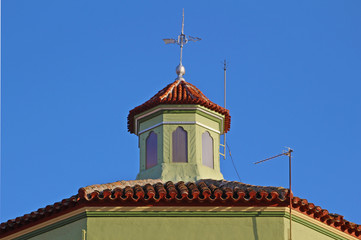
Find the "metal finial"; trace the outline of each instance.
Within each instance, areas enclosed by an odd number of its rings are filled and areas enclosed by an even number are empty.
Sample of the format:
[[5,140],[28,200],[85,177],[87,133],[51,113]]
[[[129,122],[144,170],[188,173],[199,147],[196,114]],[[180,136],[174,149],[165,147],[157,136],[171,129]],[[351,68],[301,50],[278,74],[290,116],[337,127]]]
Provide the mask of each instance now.
[[176,79],[182,79],[184,80],[182,76],[185,74],[185,69],[183,65],[182,64],[182,58],[183,46],[189,42],[190,41],[196,42],[197,41],[201,40],[201,38],[189,36],[190,35],[186,36],[184,33],[184,10],[183,8],[182,19],[182,26],[181,33],[176,40],[171,38],[169,39],[163,39],[163,40],[165,43],[166,44],[174,43],[180,46],[180,62],[176,69],[176,74],[177,72],[178,78]]
[[177,80],[178,78],[178,80],[183,79],[184,81],[183,76],[184,74],[185,76],[185,69],[183,65],[179,64],[176,68],[176,72],[178,76]]

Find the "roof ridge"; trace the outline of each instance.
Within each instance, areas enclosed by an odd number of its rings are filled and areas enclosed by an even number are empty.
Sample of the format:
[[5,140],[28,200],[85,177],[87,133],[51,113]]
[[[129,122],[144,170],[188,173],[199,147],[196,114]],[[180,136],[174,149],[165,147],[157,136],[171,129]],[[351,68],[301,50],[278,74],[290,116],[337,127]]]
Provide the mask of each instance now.
[[[175,183],[169,181],[165,183],[158,182],[158,179],[145,179],[147,180],[124,181],[120,181],[112,183],[91,185],[84,188],[80,188],[77,195],[71,197],[24,215],[0,224],[0,237],[7,236],[34,225],[69,212],[73,208],[74,210],[86,206],[105,206],[109,205],[114,206],[185,206],[256,206],[289,207],[289,201],[290,193],[288,189],[279,187],[267,187],[251,185],[239,182],[222,180],[204,179],[194,182],[185,183],[182,181]],[[293,197],[292,208],[293,209],[323,223],[335,228],[342,232],[361,239],[361,226],[343,219],[343,215],[331,214],[326,210],[309,202],[305,199]],[[123,182],[123,186],[117,186]]]
[[189,84],[185,84],[185,86],[184,87],[192,99],[196,99],[197,97],[193,95],[193,94],[190,89],[191,86],[191,88],[193,87]]
[[204,95],[203,92],[193,85],[194,84],[188,83],[187,88],[188,89],[189,87],[193,89],[192,90],[196,91],[200,96],[201,97],[205,99],[205,100],[214,103]]
[[166,97],[172,92],[174,88],[178,86],[181,80],[178,80],[174,81],[171,85],[169,89],[168,86],[165,88],[168,88],[166,92],[165,90],[165,93],[160,96],[160,100],[162,100]]

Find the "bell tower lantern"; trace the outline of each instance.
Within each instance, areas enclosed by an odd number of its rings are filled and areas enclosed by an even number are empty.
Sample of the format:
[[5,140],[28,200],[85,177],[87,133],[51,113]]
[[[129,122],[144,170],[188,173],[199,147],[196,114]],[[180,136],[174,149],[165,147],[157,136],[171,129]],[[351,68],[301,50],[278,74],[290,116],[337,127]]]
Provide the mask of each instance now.
[[187,82],[182,78],[176,80],[167,86],[146,102],[130,111],[128,118],[128,131],[135,134],[139,137],[140,159],[140,169],[136,179],[161,179],[165,181],[196,181],[200,179],[224,179],[220,171],[220,160],[219,153],[220,135],[226,133],[230,128],[230,118],[229,111],[212,102],[197,88],[193,85]]
[[193,85],[185,81],[183,77],[185,74],[185,69],[182,63],[182,58],[183,46],[190,41],[196,42],[202,39],[184,35],[184,9],[183,11],[182,28],[181,33],[177,39],[163,39],[166,44],[176,44],[180,46],[180,64],[176,67],[177,79],[160,91],[149,100],[129,112],[128,119],[128,131],[137,135],[139,139],[140,157],[140,169],[136,179],[161,179],[165,181],[196,181],[202,179],[224,179],[220,171],[220,159],[219,155],[220,135],[226,133],[230,128],[230,118],[229,111],[212,102],[197,88]]

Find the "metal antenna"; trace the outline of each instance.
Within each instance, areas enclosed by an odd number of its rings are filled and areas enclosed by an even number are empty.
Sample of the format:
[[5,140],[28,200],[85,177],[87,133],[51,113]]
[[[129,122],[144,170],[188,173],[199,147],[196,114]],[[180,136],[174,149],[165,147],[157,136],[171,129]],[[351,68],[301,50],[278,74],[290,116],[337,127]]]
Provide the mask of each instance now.
[[186,36],[184,33],[184,10],[183,8],[182,19],[182,25],[181,34],[175,39],[171,38],[165,39],[162,40],[166,43],[164,44],[169,44],[171,43],[176,44],[180,46],[180,62],[176,69],[176,71],[178,75],[178,79],[182,79],[185,80],[181,77],[185,74],[185,70],[182,64],[182,58],[183,46],[189,42],[190,41],[196,42],[197,41],[201,40],[201,38],[189,36],[190,35]]
[[272,157],[256,162],[253,164],[257,164],[265,162],[270,160],[284,155],[289,157],[289,210],[290,220],[290,224],[289,229],[290,227],[289,235],[289,239],[292,240],[292,202],[293,196],[291,186],[291,162],[292,158],[291,154],[293,151],[291,148],[287,147],[288,151],[281,154],[276,155]]
[[[224,77],[224,108],[226,108],[226,73],[228,65],[225,59],[223,63]],[[219,144],[224,148],[224,152],[219,154],[222,155],[225,161],[226,157],[226,145],[227,147],[226,140],[226,133],[224,133],[223,136],[224,141],[222,142],[225,144]]]
[[[238,178],[240,182],[242,181],[240,177],[233,159],[230,148],[227,143],[226,140],[226,133],[224,133],[223,136],[224,141],[222,142],[225,144],[220,144],[224,149],[223,154],[221,151],[220,153],[221,157],[222,155],[224,160],[226,159],[226,155],[227,149],[235,171]],[[226,108],[226,72],[228,67],[228,63],[227,63],[226,59],[221,63],[223,63],[224,77],[224,108]]]

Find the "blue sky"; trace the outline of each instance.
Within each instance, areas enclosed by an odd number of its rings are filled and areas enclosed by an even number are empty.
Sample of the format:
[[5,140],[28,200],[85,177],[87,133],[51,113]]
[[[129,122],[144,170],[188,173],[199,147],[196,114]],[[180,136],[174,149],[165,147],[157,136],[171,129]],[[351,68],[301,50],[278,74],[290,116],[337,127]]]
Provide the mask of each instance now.
[[[186,69],[185,79],[195,85],[214,102],[223,104],[223,73],[221,61],[225,58],[229,61],[228,78],[228,105],[232,118],[228,140],[236,166],[243,182],[256,185],[288,187],[288,163],[286,157],[256,166],[253,162],[278,154],[287,146],[294,148],[293,173],[293,188],[294,194],[356,223],[361,224],[361,176],[361,2],[354,0],[256,1],[105,1],[80,0],[76,1],[2,0],[2,7],[1,158],[1,222],[30,212],[76,194],[79,188],[87,185],[135,179],[139,166],[139,155],[136,136],[127,132],[126,118],[129,110],[143,103],[176,78],[175,68],[179,60],[179,47],[163,44],[162,38],[176,37],[180,33],[182,8],[185,8],[185,33],[202,38],[201,42],[189,43],[184,50],[183,63]],[[226,180],[238,180],[229,158],[221,161],[221,170]]]

